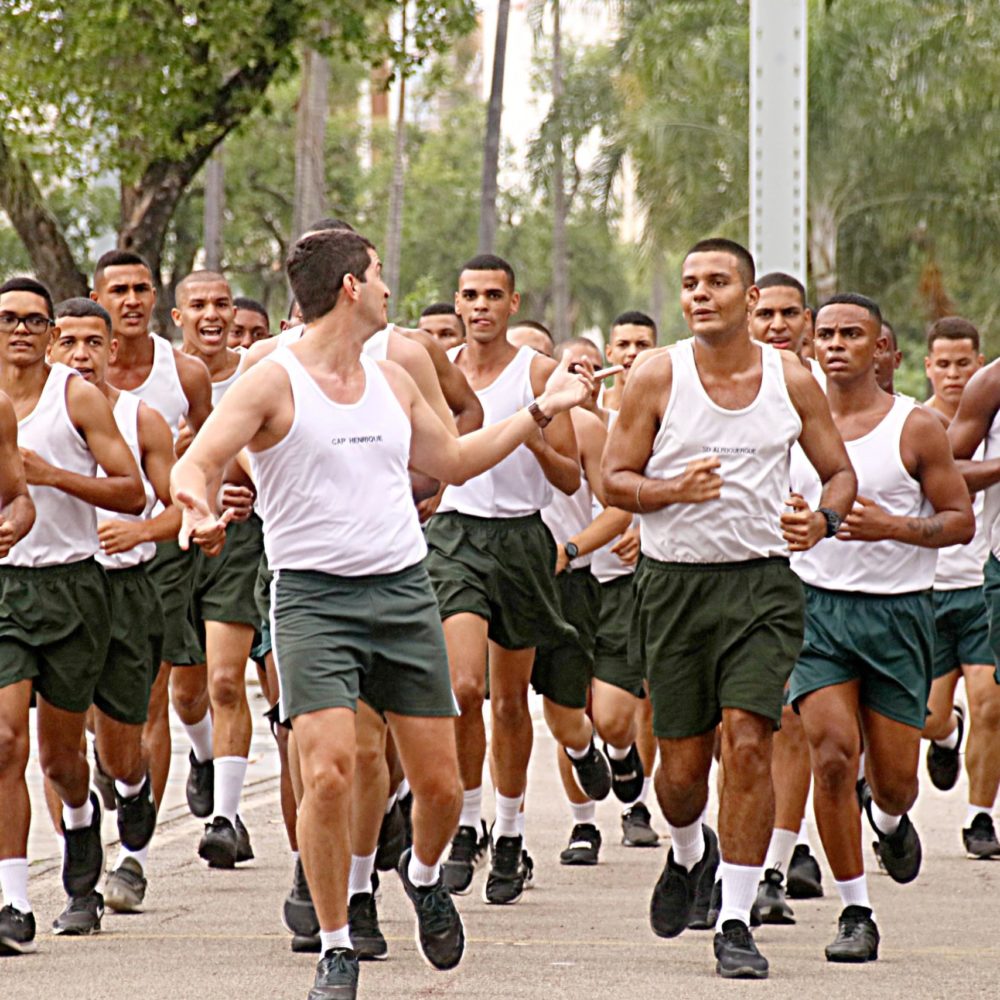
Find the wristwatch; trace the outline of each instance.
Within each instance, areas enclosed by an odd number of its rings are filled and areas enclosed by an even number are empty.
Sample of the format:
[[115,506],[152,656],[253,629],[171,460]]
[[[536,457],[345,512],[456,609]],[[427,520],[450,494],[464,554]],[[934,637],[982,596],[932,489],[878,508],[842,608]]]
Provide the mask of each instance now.
[[827,524],[825,535],[826,539],[836,535],[842,523],[843,519],[836,511],[828,508],[819,508],[817,513],[820,513],[825,517]]
[[536,400],[532,400],[527,409],[541,429],[551,424],[552,416],[546,416]]
[[573,541],[567,541],[564,545],[564,550],[569,561],[575,560],[579,555],[579,548]]

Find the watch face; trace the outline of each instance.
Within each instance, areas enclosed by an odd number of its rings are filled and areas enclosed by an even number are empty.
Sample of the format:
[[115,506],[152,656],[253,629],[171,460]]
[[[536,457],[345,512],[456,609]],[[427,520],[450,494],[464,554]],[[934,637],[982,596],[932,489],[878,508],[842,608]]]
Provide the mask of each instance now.
[[579,551],[578,546],[571,542],[567,542],[564,547],[567,557],[571,560],[577,558]]

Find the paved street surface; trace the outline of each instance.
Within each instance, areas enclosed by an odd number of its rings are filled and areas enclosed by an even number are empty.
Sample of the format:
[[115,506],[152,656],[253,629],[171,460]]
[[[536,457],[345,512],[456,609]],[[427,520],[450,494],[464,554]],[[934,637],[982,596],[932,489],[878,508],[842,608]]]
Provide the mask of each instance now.
[[[598,868],[566,868],[557,861],[572,823],[555,775],[553,744],[538,714],[528,805],[528,847],[536,862],[536,886],[513,908],[489,908],[480,897],[486,873],[477,874],[472,895],[459,899],[469,941],[464,962],[455,973],[435,973],[422,963],[413,944],[413,915],[394,876],[384,876],[380,908],[390,961],[363,965],[360,996],[378,1000],[449,997],[490,1000],[659,1000],[670,997],[860,998],[958,998],[1000,996],[1000,861],[972,862],[962,856],[959,828],[964,816],[964,783],[945,797],[924,779],[915,818],[924,843],[924,868],[916,883],[900,887],[876,873],[870,885],[883,940],[879,962],[863,967],[828,965],[822,947],[833,938],[839,908],[825,867],[826,899],[795,903],[798,925],[758,929],[756,939],[771,963],[770,981],[736,985],[715,977],[710,932],[688,932],[673,941],[657,940],[648,927],[649,893],[667,856],[665,848],[641,850],[621,847],[617,804],[607,800],[598,811],[605,842]],[[187,745],[177,730],[170,785],[151,852],[146,912],[135,916],[105,915],[102,934],[82,939],[55,938],[47,930],[64,903],[59,876],[59,842],[48,825],[33,759],[32,898],[40,930],[38,955],[0,961],[0,999],[33,1000],[55,997],[71,1000],[304,999],[311,982],[315,956],[293,955],[278,916],[292,871],[277,801],[277,761],[267,729],[257,718],[242,812],[252,838],[257,860],[234,871],[209,871],[195,854],[201,824],[187,813],[183,798]],[[116,834],[112,815],[104,827],[109,845]],[[258,696],[251,701],[256,718],[265,707]]]

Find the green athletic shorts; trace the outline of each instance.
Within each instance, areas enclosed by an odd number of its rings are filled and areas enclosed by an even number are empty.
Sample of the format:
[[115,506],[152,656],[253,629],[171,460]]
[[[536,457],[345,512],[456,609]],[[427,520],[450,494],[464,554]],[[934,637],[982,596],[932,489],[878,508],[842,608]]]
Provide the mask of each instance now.
[[920,730],[924,727],[934,659],[934,611],[931,590],[897,595],[854,594],[806,586],[806,635],[801,655],[792,674],[789,697],[793,705],[812,691],[853,680],[860,680],[860,702],[885,717]]
[[263,532],[261,519],[255,514],[245,521],[234,521],[227,525],[225,543],[219,556],[210,557],[198,550],[193,593],[193,608],[195,621],[200,635],[205,621],[212,621],[247,625],[257,629],[260,623],[255,591],[260,561],[263,553]]
[[92,558],[64,565],[37,568],[0,566],[0,688],[25,680],[31,680],[35,691],[56,708],[75,713],[85,712],[93,702],[95,689],[105,664],[111,630],[108,581],[102,568]]
[[560,637],[571,640],[573,629],[562,618],[554,574],[557,553],[554,540],[538,513],[522,517],[490,519],[450,512],[434,515],[424,531],[429,551],[425,563],[437,600],[442,621],[458,613],[471,613],[488,621],[488,637],[505,649],[521,649],[558,644]]
[[655,736],[667,739],[687,738],[710,731],[721,721],[723,708],[734,708],[758,714],[779,725],[785,684],[801,648],[804,610],[801,582],[783,558],[707,564],[667,563],[643,556],[636,572],[631,640],[648,679]]
[[162,608],[164,627],[162,656],[164,661],[177,665],[197,664],[203,662],[201,647],[192,617],[192,600],[197,554],[196,548],[183,552],[176,540],[157,542],[155,557],[147,565],[147,573],[157,592]]
[[355,709],[360,696],[377,711],[417,717],[453,717],[459,713],[451,688],[446,649],[437,604],[422,562],[395,573],[358,577],[343,577],[312,571],[286,570],[276,572],[272,589],[271,629],[280,687],[281,720],[334,706]]
[[251,652],[251,658],[262,663],[265,657],[272,649],[270,626],[270,591],[272,576],[265,553],[261,553],[254,589],[256,608],[259,619],[257,640]]
[[984,569],[984,585],[983,590],[988,612],[989,628],[989,642],[993,656],[993,661],[996,665],[995,674],[996,681],[1000,684],[1000,562],[991,551]]
[[155,588],[149,579],[144,564],[129,568],[106,570],[110,594],[111,628],[110,641],[103,669],[98,680],[93,701],[102,712],[121,723],[139,725],[147,721],[150,692],[161,662],[164,625],[161,605]]
[[558,646],[541,645],[537,648],[531,679],[532,685],[537,692],[556,704],[568,708],[585,708],[594,669],[594,648],[600,610],[600,585],[587,566],[574,570],[567,570],[556,577],[557,590],[564,619],[575,629],[576,636],[564,639]]
[[633,592],[634,574],[628,574],[601,584],[600,614],[594,654],[594,675],[597,679],[620,688],[640,698],[645,698],[643,666],[635,655],[630,655],[630,635],[633,606]]
[[982,587],[932,592],[936,627],[933,678],[941,677],[964,665],[989,665],[994,663],[989,640],[989,622]]

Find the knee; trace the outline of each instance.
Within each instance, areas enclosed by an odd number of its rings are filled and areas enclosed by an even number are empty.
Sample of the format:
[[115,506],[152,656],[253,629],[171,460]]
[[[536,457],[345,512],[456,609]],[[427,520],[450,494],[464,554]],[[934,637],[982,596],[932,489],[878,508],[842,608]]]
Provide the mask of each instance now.
[[26,725],[22,728],[13,726],[8,723],[0,722],[0,773],[6,774],[13,772],[20,774],[26,769],[29,752],[29,739],[28,730]]
[[853,786],[857,778],[857,757],[853,749],[846,744],[835,741],[826,741],[812,748],[812,765],[816,785],[825,791],[841,790],[845,785]]
[[485,697],[485,681],[471,676],[458,676],[453,683],[453,691],[462,715],[478,712],[481,712]]
[[494,723],[503,726],[511,727],[521,724],[528,716],[528,711],[526,694],[522,693],[511,695],[506,694],[500,695],[491,695],[491,712]]
[[353,759],[344,755],[324,759],[319,766],[313,766],[303,772],[304,793],[315,802],[328,803],[341,800],[349,794],[353,783],[354,763]]
[[731,785],[753,782],[770,773],[771,755],[771,741],[755,733],[742,731],[724,736],[722,748],[722,761],[725,768],[725,778],[727,785]]
[[417,786],[412,786],[415,799],[436,816],[444,817],[453,815],[457,817],[462,805],[462,787],[456,772],[450,774],[430,775]]
[[388,769],[383,747],[373,742],[365,744],[359,743],[356,750],[355,761],[355,767],[356,781],[364,784],[388,779]]
[[991,691],[991,697],[981,699],[976,702],[970,701],[970,723],[975,729],[996,734],[1000,729],[1000,685],[995,693]]
[[214,671],[209,683],[209,695],[213,706],[225,709],[237,708],[242,704],[246,703],[246,688],[243,674],[229,670]]
[[633,713],[614,713],[594,711],[594,726],[601,739],[613,747],[624,748],[632,745],[636,738],[636,730]]

